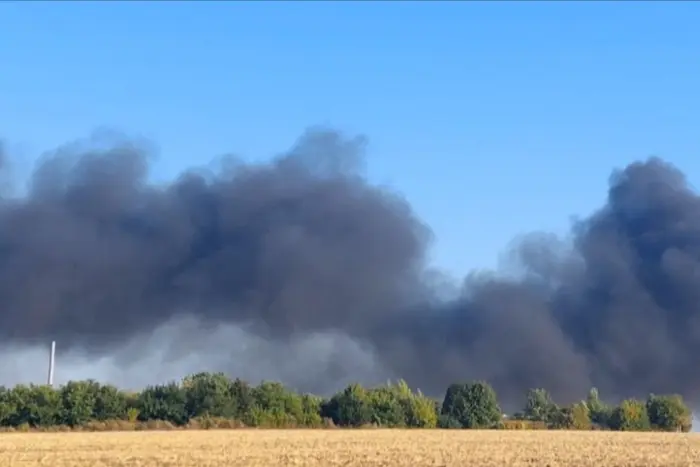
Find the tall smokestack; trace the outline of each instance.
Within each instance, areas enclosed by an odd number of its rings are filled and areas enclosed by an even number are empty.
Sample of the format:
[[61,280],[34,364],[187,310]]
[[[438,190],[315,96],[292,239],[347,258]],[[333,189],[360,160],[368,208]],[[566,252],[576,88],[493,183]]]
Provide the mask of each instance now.
[[51,346],[49,363],[48,378],[48,385],[53,387],[55,356],[56,342],[52,340]]

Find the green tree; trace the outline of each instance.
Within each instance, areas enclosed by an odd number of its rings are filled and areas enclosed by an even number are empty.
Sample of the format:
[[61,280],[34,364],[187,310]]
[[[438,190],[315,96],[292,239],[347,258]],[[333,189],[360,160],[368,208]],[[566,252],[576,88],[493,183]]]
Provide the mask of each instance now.
[[322,405],[322,417],[329,418],[338,426],[352,426],[356,427],[372,423],[373,415],[370,398],[366,389],[357,384],[349,385],[344,391],[335,395],[328,401]]
[[405,380],[401,379],[394,384],[388,386],[395,396],[402,413],[402,421],[407,427],[426,428],[434,427],[437,425],[438,413],[435,400],[425,397],[420,390],[412,391]]
[[127,419],[127,411],[129,407],[129,397],[127,393],[118,390],[115,386],[109,385],[98,385],[96,388],[94,410],[93,415],[96,420],[103,421],[110,420]]
[[626,399],[618,407],[613,410],[609,423],[611,429],[621,431],[645,431],[649,430],[651,426],[646,406],[644,402],[633,399]]
[[689,432],[692,426],[692,414],[690,409],[685,403],[681,395],[655,395],[651,394],[646,401],[646,407],[650,423],[654,429],[664,431],[678,431]]
[[308,394],[304,394],[302,397],[302,402],[303,412],[302,419],[299,421],[302,426],[311,427],[318,427],[322,425],[321,410],[321,406],[323,401],[322,398]]
[[590,412],[586,404],[584,401],[566,407],[558,408],[552,412],[547,422],[547,427],[554,429],[591,430]]
[[407,426],[419,428],[433,428],[437,426],[439,412],[435,401],[423,395],[419,390],[413,394],[403,380],[397,384],[401,391],[407,391],[400,401],[403,407]]
[[206,373],[202,372],[189,376],[183,380],[183,387],[185,391],[187,413],[190,418],[199,417],[206,415],[215,417],[234,418],[238,415],[238,411],[237,402],[234,397],[233,392],[232,381],[222,373]]
[[590,411],[586,403],[582,401],[573,405],[571,408],[572,418],[572,423],[570,427],[571,429],[580,430],[591,430],[591,422]]
[[600,398],[597,388],[592,388],[589,392],[586,402],[587,408],[588,406],[591,422],[592,424],[602,428],[610,428],[610,419],[614,410],[615,409],[603,403]]
[[59,390],[62,404],[61,422],[66,425],[75,426],[83,425],[93,418],[97,391],[95,387],[96,383],[92,381],[70,381]]
[[16,408],[11,398],[11,390],[3,386],[0,386],[0,426],[6,426],[10,425],[10,417],[16,412]]
[[160,420],[167,421],[179,425],[185,425],[189,420],[186,407],[186,395],[184,389],[174,382],[169,384],[146,387],[138,396],[138,401],[139,419],[143,421],[154,420]]
[[245,421],[249,419],[252,410],[255,404],[255,400],[252,387],[246,382],[238,378],[233,381],[231,388],[231,396],[235,408],[234,417],[240,421]]
[[448,387],[442,406],[441,415],[457,420],[463,428],[488,428],[494,426],[501,421],[502,413],[495,392],[491,386],[484,382],[477,382],[469,384],[453,384]]
[[14,412],[7,417],[8,421],[11,426],[19,426],[25,424],[35,427],[49,426],[59,424],[62,410],[61,400],[59,392],[48,386],[27,385],[18,385],[7,394],[7,400],[8,406],[14,408]]
[[532,389],[527,392],[526,404],[522,414],[526,420],[543,422],[548,424],[555,423],[555,418],[563,416],[558,406],[555,404],[550,395],[545,389]]
[[[386,427],[404,427],[406,424],[406,414],[404,408],[406,406],[401,403],[402,396],[399,390],[394,389],[391,385],[384,387],[375,388],[368,391],[370,402],[372,417],[372,423]],[[404,394],[403,397],[408,397]]]
[[281,427],[298,425],[304,417],[304,410],[302,398],[300,395],[288,390],[281,383],[275,382],[263,382],[252,390],[252,394],[254,401],[254,406],[246,423],[255,426],[262,426]]
[[461,422],[455,418],[449,415],[445,415],[441,414],[438,418],[437,427],[441,429],[459,429],[463,428]]

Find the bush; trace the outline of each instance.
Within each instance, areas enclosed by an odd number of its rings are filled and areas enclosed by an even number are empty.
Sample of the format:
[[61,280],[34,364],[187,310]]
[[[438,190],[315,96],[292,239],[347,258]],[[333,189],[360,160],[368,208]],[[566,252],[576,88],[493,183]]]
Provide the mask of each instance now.
[[453,384],[447,389],[442,406],[442,414],[458,421],[463,428],[489,428],[494,426],[502,419],[502,415],[495,392],[491,386],[484,382],[477,382],[469,384]]

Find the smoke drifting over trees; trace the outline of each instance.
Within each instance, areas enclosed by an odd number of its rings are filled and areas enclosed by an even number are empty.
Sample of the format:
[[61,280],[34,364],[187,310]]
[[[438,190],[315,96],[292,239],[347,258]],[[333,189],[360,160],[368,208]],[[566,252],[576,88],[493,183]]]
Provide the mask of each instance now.
[[[594,385],[608,396],[679,392],[693,403],[700,402],[698,362],[700,353],[700,198],[690,189],[682,173],[657,158],[633,163],[612,175],[606,205],[572,227],[571,238],[562,243],[542,234],[523,239],[516,251],[525,274],[518,278],[480,275],[466,280],[460,298],[445,301],[431,282],[426,260],[432,234],[401,196],[370,184],[361,173],[364,142],[324,129],[304,134],[290,151],[268,163],[230,162],[217,171],[190,171],[165,186],[148,182],[149,151],[125,140],[103,147],[87,144],[62,148],[45,158],[34,173],[27,195],[3,198],[0,211],[0,340],[9,345],[57,339],[63,347],[88,348],[96,355],[108,354],[178,318],[195,319],[213,334],[232,324],[267,342],[287,344],[300,337],[336,333],[370,350],[386,378],[400,376],[429,394],[442,392],[447,384],[460,380],[484,379],[493,384],[504,404],[519,403],[528,388],[545,387],[559,400],[580,399]],[[326,381],[364,377],[341,371],[329,374]],[[236,343],[219,335],[217,348],[223,351]],[[279,368],[285,368],[283,353],[279,354]],[[352,360],[353,353],[338,358]]]

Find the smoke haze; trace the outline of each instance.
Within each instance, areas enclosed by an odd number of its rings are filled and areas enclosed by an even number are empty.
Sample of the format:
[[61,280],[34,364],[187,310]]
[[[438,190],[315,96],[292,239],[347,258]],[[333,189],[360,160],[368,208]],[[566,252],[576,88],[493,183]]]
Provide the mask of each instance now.
[[[266,164],[230,160],[216,170],[192,169],[167,185],[148,182],[149,147],[126,139],[83,142],[62,147],[43,158],[34,173],[26,196],[4,196],[0,202],[0,339],[6,350],[0,362],[2,384],[45,379],[47,353],[36,345],[59,341],[57,380],[91,377],[131,388],[178,378],[195,371],[219,370],[251,380],[277,379],[303,390],[326,394],[352,381],[376,383],[399,377],[437,397],[450,382],[484,378],[494,385],[505,408],[520,405],[527,388],[545,387],[562,403],[582,398],[592,385],[611,398],[666,392],[679,392],[696,405],[700,401],[698,363],[700,348],[700,200],[679,170],[656,158],[634,163],[612,174],[606,204],[592,215],[574,224],[567,239],[537,232],[520,240],[510,253],[519,275],[471,274],[464,281],[456,298],[445,298],[443,278],[426,262],[433,234],[398,193],[370,184],[362,174],[365,140],[317,128],[304,134],[290,150]],[[0,150],[0,167],[6,168],[7,155]]]

